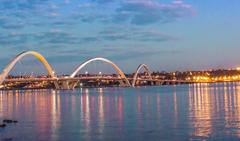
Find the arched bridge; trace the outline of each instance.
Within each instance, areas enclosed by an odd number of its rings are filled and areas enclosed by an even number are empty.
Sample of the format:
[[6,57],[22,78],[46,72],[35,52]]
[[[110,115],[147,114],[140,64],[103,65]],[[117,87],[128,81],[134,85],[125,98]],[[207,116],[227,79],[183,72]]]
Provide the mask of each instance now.
[[[162,83],[162,80],[157,80],[152,78],[150,70],[146,64],[143,64],[139,65],[133,77],[129,78],[127,78],[123,71],[114,63],[111,61],[105,58],[98,57],[90,59],[80,64],[73,72],[73,73],[68,76],[62,77],[56,75],[54,70],[44,57],[39,53],[34,51],[26,51],[17,55],[6,67],[0,75],[0,88],[4,88],[4,83],[26,82],[41,82],[46,81],[54,84],[55,88],[58,89],[74,89],[79,82],[81,81],[96,80],[100,80],[98,79],[104,80],[119,81],[121,86],[134,87],[135,87],[136,83],[140,81],[148,81],[158,83]],[[18,79],[20,78],[12,79],[7,79],[7,77],[10,72],[14,67],[18,61],[25,57],[29,56],[33,56],[39,60],[44,66],[48,73],[51,77],[49,78],[28,78]],[[87,65],[95,61],[99,61],[104,62],[108,64],[114,68],[117,73],[118,73],[119,77],[100,77],[102,78],[96,77],[80,77],[76,75]],[[144,77],[145,78],[138,78],[139,73],[141,69],[144,69],[147,74],[148,78]],[[170,80],[169,82],[176,82],[171,80]],[[184,82],[186,81],[182,81],[180,82]]]
[[152,80],[152,78],[150,70],[146,64],[140,64],[137,69],[135,73],[134,74],[132,85],[134,87],[136,84],[137,78],[139,73],[142,68],[145,70],[150,80]]
[[[79,65],[69,77],[70,78],[74,79],[77,74],[78,73],[87,65],[93,62],[97,61],[101,61],[106,63],[112,66],[120,76],[120,79],[116,80],[120,82],[121,86],[126,86],[130,87],[131,85],[129,81],[122,70],[114,63],[111,61],[105,58],[97,57],[95,58],[93,58],[86,61]],[[65,83],[63,83],[63,87],[66,89],[74,89],[79,82],[80,81],[72,81],[72,83],[68,82],[70,81],[65,81]]]
[[70,78],[74,78],[78,72],[88,64],[95,61],[100,61],[110,64],[117,72],[120,76],[122,80],[124,80],[126,84],[126,86],[131,86],[130,82],[129,82],[124,73],[116,64],[109,60],[104,58],[98,57],[97,58],[93,58],[86,61],[77,67],[77,68],[70,76]]
[[[10,71],[11,71],[18,61],[19,61],[23,58],[27,56],[31,55],[38,59],[44,66],[48,72],[51,77],[54,78],[58,78],[55,75],[55,73],[53,69],[49,63],[47,61],[40,53],[33,51],[25,51],[21,53],[16,56],[8,65],[3,71],[0,75],[0,85],[2,84],[8,75]],[[60,88],[59,87],[56,81],[54,83],[56,89]]]

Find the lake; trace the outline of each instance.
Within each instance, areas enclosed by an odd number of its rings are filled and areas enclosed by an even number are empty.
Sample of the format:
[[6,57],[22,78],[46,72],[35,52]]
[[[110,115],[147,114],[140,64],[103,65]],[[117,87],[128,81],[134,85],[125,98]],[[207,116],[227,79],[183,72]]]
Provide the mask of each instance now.
[[236,82],[230,82],[226,83],[221,83],[180,85],[149,87],[123,88],[83,88],[75,90],[26,90],[0,91],[0,120],[7,119],[11,119],[18,120],[18,123],[7,124],[6,128],[0,128],[0,140],[25,141],[75,141],[79,140],[90,141],[165,141],[182,141],[223,140],[229,141],[236,140],[240,140],[240,83]]

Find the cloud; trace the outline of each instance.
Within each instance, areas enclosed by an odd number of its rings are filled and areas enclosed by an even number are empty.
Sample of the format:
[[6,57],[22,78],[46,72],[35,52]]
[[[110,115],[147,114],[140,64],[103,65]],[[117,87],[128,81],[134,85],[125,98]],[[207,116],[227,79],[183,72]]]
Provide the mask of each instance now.
[[180,18],[188,17],[193,15],[193,10],[192,6],[181,1],[173,1],[172,3],[166,4],[161,3],[153,0],[129,0],[124,2],[123,2],[120,7],[116,9],[116,13],[113,17],[113,21],[116,22],[121,21],[126,21],[132,24],[139,25],[143,25],[157,23],[165,23],[175,21]]
[[143,57],[141,56],[148,57],[155,55],[172,55],[180,53],[180,51],[176,50],[147,50],[144,48],[136,50],[119,50],[119,49],[104,53],[106,57],[116,61],[121,60],[121,61],[125,60],[141,58]]
[[0,17],[0,29],[8,29],[6,30],[11,29],[18,29],[18,30],[25,27],[25,24],[21,21],[17,21],[16,19],[12,19],[7,17]]
[[4,34],[0,34],[0,44],[3,46],[17,46],[25,44],[31,37],[31,34],[27,34],[19,33],[11,32],[13,33]]
[[18,30],[25,27],[25,24],[23,23],[10,23],[2,25],[1,26],[0,28],[5,29],[18,29]]
[[97,6],[93,3],[87,2],[89,3],[82,3],[78,5],[78,8],[82,8],[80,9],[87,8],[93,8]]
[[50,29],[49,31],[43,32],[35,35],[34,38],[38,43],[43,43],[47,44],[45,43],[54,44],[75,44],[77,39],[76,38],[74,35],[64,31],[60,29]]
[[100,40],[96,37],[80,37],[79,43],[83,43],[81,44],[88,43],[92,43]]
[[[12,1],[6,0],[2,0],[0,3],[0,16],[1,14],[0,21],[0,29],[8,29],[6,30],[13,29],[21,29],[25,27],[33,26],[38,25],[34,23],[37,23],[42,26],[47,23],[48,24],[53,20],[61,16],[56,12],[55,11],[57,10],[57,6],[53,4],[48,0],[10,0]],[[50,19],[48,18],[52,18],[55,17],[54,19],[48,20]],[[43,17],[47,17],[48,19],[47,19]]]
[[[82,2],[66,1],[65,2],[70,3],[64,11],[65,5],[63,5],[64,1],[58,3],[54,3],[49,0],[2,0],[0,3],[0,30],[3,34],[0,34],[0,44],[3,45],[16,46],[41,44],[41,46],[63,46],[67,45],[71,46],[75,46],[83,44],[89,44],[89,45],[101,43],[99,46],[105,44],[109,45],[114,42],[121,41],[126,44],[132,41],[137,41],[136,43],[143,42],[145,43],[171,41],[177,40],[177,38],[159,31],[153,28],[152,29],[147,26],[135,26],[138,25],[146,25],[156,23],[164,23],[174,21],[180,18],[191,16],[193,10],[192,6],[185,3],[179,0],[171,3],[165,3],[154,0],[86,0]],[[89,25],[92,26],[92,29],[82,29]],[[89,23],[97,22],[96,26]],[[18,33],[12,34],[17,29]],[[88,24],[82,26],[83,22]],[[75,29],[79,31],[71,30]]]
[[44,3],[51,1],[49,0],[1,0],[1,4],[0,9],[3,10],[15,10],[13,9],[17,10],[15,9],[20,10],[31,10],[35,8],[39,5],[46,4]]
[[50,16],[48,17],[53,18],[61,16],[57,13],[53,12],[48,15]]
[[68,20],[60,19],[62,20],[57,20],[49,22],[54,26],[69,26],[73,25],[73,22],[72,22]]
[[171,36],[164,33],[162,33],[158,31],[150,29],[136,28],[118,27],[116,28],[112,27],[104,30],[99,33],[99,38],[104,39],[102,40],[113,41],[124,40],[146,42],[155,42],[172,41],[177,40],[177,38]]
[[[82,20],[82,22],[97,22],[97,21],[105,23],[110,23],[120,24],[125,23],[135,25],[145,25],[157,23],[166,23],[175,21],[183,18],[190,17],[194,15],[194,10],[192,6],[180,0],[176,0],[171,2],[172,3],[165,3],[154,0],[98,0],[91,0],[94,2],[98,4],[98,6],[88,13],[83,14],[79,16]],[[107,7],[109,7],[108,11],[101,15],[100,12],[105,10],[104,7],[109,4],[112,4]],[[95,4],[83,3],[82,6],[84,7],[88,7],[93,5]],[[98,13],[95,9],[99,9]]]
[[96,13],[96,12],[94,13],[74,13],[72,16],[72,18],[76,20],[80,20],[81,22],[88,23],[99,22],[103,23],[107,23],[111,22],[110,19],[110,17],[108,15],[100,13]]
[[91,1],[96,2],[102,4],[110,3],[116,1],[114,0],[93,0]]

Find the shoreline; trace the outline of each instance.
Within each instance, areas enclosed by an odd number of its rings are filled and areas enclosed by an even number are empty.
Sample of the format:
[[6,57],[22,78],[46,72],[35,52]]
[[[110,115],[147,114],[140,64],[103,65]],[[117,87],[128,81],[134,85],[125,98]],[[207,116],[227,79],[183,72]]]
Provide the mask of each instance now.
[[21,90],[19,91],[24,90],[73,90],[71,91],[76,90],[83,88],[93,89],[100,88],[132,88],[149,87],[154,87],[169,86],[180,85],[197,84],[212,84],[216,83],[214,84],[227,83],[236,83],[240,82],[240,80],[236,81],[220,81],[204,82],[199,82],[183,83],[178,83],[170,84],[154,85],[141,85],[133,87],[115,86],[89,86],[77,87],[74,89],[61,89],[45,88],[24,88],[8,89],[0,89],[0,91],[14,91]]

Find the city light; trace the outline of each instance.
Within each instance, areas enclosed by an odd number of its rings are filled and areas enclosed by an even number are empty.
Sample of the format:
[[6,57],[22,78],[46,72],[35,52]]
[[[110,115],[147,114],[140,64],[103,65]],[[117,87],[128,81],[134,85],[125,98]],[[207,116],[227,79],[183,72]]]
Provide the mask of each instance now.
[[[236,81],[240,81],[240,67],[233,69],[226,69],[194,71],[188,71],[182,72],[178,71],[174,72],[151,72],[149,68],[144,64],[140,64],[136,71],[134,73],[126,74],[115,64],[111,61],[104,58],[99,58],[99,57],[88,60],[80,64],[74,72],[70,74],[58,75],[54,71],[51,67],[39,53],[31,51],[21,53],[6,67],[1,75],[0,80],[1,89],[11,89],[21,87],[22,83],[30,83],[23,88],[47,88],[52,87],[58,89],[73,89],[80,86],[91,86],[93,82],[98,82],[105,83],[100,85],[109,86],[114,85],[134,87],[136,85],[165,85],[178,84],[201,83],[223,82]],[[36,55],[36,57],[40,57],[42,62],[48,71],[48,75],[33,76],[33,71],[30,76],[26,74],[22,75],[11,76],[9,73],[13,68],[15,66],[16,62],[20,60],[25,56],[30,55]],[[82,74],[78,73],[88,64],[95,61],[102,61],[110,64],[117,72],[116,74],[102,74],[101,71],[96,74],[92,74],[85,70]],[[139,73],[140,68],[146,69],[147,73]],[[114,83],[118,81],[119,83]]]

